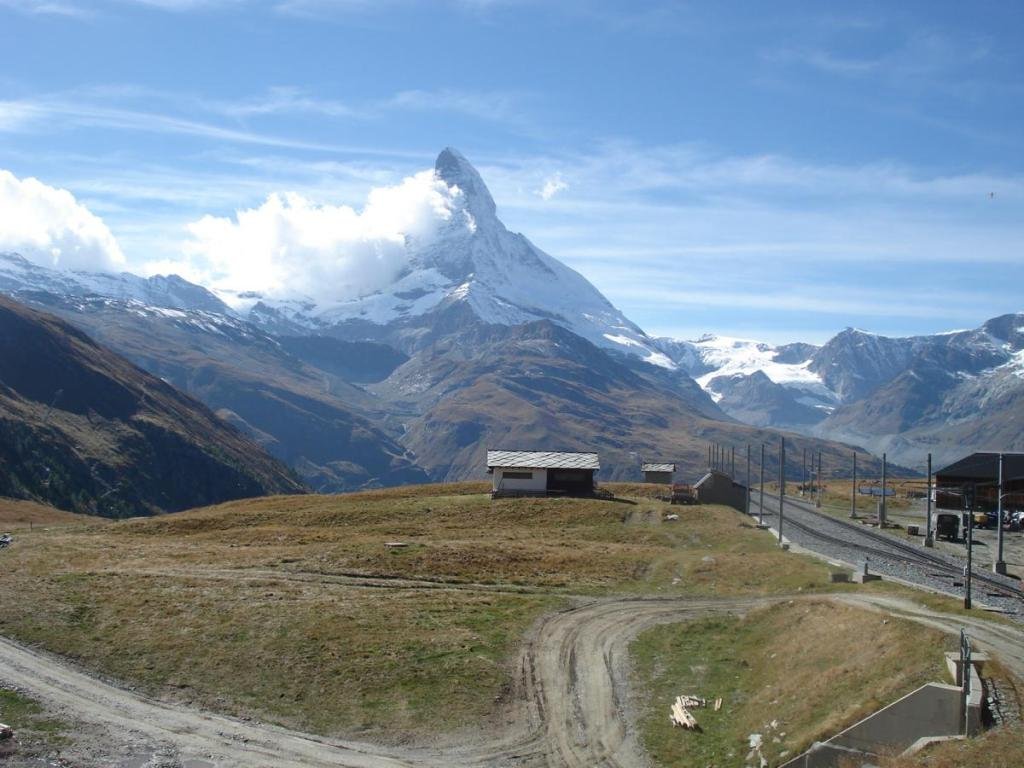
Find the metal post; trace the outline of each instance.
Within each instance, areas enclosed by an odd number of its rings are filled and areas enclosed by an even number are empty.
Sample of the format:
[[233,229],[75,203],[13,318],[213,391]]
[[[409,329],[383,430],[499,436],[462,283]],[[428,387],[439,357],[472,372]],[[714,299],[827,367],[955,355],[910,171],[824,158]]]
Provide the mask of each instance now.
[[763,442],[761,446],[760,469],[760,488],[759,511],[759,525],[763,527],[764,521],[764,484],[765,480],[764,476],[765,464],[765,445]]
[[745,511],[748,516],[750,515],[750,504],[751,500],[750,479],[751,457],[751,446],[747,443],[746,450],[746,483],[745,506]]
[[709,472],[712,466],[712,447],[710,443],[707,445],[708,451],[708,460],[707,465]]
[[785,438],[782,436],[780,446],[780,460],[779,475],[780,479],[779,496],[779,508],[778,539],[781,546],[783,542],[783,526],[784,508],[785,486]]
[[879,529],[883,529],[886,524],[886,493],[887,471],[887,455],[883,452],[882,471],[882,481],[881,496],[879,508],[879,520],[878,525]]
[[822,505],[822,452],[818,451],[818,466],[816,490],[817,490],[816,501],[816,507],[820,508]]
[[857,455],[855,450],[853,453],[853,479],[851,495],[851,509],[850,516],[852,520],[857,517],[856,507],[857,491]]
[[928,453],[927,500],[926,533],[924,543],[925,547],[934,547],[932,512],[932,454]]
[[1004,482],[1004,454],[999,453],[998,476],[998,488],[997,492],[998,496],[997,507],[997,552],[995,561],[993,567],[994,573],[1006,575],[1006,564],[1003,558],[1004,550],[1003,523],[1003,504]]
[[971,716],[969,705],[972,692],[971,688],[972,654],[972,647],[965,629],[961,629],[960,648],[960,662],[961,688],[963,699],[963,707],[965,716],[964,727],[964,735],[971,736]]
[[806,495],[807,485],[807,450],[805,446],[803,450],[802,471],[802,477],[801,496]]
[[735,480],[735,447],[731,447],[731,465],[730,474]]
[[973,514],[974,492],[977,489],[972,489],[972,493],[968,505],[968,525],[966,537],[967,551],[967,564],[965,570],[965,586],[964,609],[972,609],[972,597],[971,593],[972,585],[972,560],[973,538]]

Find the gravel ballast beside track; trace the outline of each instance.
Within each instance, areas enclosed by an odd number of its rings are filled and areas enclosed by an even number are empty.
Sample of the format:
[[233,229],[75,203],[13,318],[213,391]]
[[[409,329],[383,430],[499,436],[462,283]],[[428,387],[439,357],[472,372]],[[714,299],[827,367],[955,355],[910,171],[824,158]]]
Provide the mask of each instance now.
[[[870,573],[900,580],[929,589],[963,597],[966,558],[960,558],[897,539],[856,522],[843,520],[817,511],[810,505],[786,496],[782,532],[785,540],[830,559],[860,567],[866,560]],[[1021,590],[1021,583],[1011,578],[981,570],[976,559],[972,571],[972,603],[992,608],[1024,623],[1024,594]],[[764,523],[774,529],[778,529],[778,496],[765,493]],[[750,512],[757,518],[759,511],[759,493],[753,492]]]

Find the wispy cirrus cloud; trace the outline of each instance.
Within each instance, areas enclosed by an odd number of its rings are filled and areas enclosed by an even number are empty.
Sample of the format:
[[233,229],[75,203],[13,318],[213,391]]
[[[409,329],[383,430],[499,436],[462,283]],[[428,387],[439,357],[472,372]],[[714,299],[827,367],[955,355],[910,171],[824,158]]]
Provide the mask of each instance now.
[[53,16],[71,18],[86,18],[93,15],[93,11],[83,4],[69,1],[57,0],[0,0],[0,10],[7,9],[28,14],[43,16]]
[[279,114],[308,114],[325,116],[335,118],[364,118],[367,113],[340,101],[315,97],[305,90],[294,86],[276,86],[270,88],[265,94],[231,101],[207,101],[202,104],[210,110],[226,116],[238,118],[247,118]]
[[453,89],[403,91],[389,97],[350,103],[318,95],[297,86],[274,86],[260,94],[232,99],[211,99],[185,94],[136,88],[130,85],[106,85],[87,88],[72,94],[64,93],[0,100],[0,131],[15,132],[45,127],[49,131],[74,127],[99,127],[130,131],[187,135],[228,142],[320,151],[350,151],[345,147],[295,136],[294,125],[289,133],[280,135],[249,128],[263,118],[309,116],[362,122],[385,119],[401,112],[433,112],[456,115],[528,129],[531,124],[523,104],[524,94],[495,92],[486,93]]

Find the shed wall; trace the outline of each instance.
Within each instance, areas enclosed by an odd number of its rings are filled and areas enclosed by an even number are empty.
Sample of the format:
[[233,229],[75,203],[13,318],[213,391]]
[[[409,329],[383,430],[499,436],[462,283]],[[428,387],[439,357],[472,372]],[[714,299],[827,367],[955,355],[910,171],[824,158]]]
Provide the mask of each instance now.
[[[494,467],[493,472],[493,491],[533,491],[544,492],[547,487],[547,469],[532,469],[504,468]],[[523,473],[531,473],[531,479],[521,479],[505,476],[506,473],[518,474]]]

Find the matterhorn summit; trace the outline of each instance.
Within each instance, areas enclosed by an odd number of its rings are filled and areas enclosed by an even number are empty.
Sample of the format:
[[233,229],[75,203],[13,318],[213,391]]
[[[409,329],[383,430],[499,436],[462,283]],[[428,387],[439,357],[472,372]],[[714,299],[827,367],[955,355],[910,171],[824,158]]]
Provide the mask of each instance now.
[[523,235],[509,231],[497,216],[497,206],[480,174],[460,152],[448,147],[437,156],[434,175],[453,190],[451,216],[434,236],[423,241],[407,239],[409,267],[388,289],[308,313],[315,322],[334,327],[366,322],[377,326],[420,324],[436,312],[460,305],[469,307],[477,318],[486,323],[509,326],[544,319],[562,326],[603,348],[619,350],[658,365],[674,367],[668,357],[656,349],[650,338],[607,300],[587,279],[535,246]]

